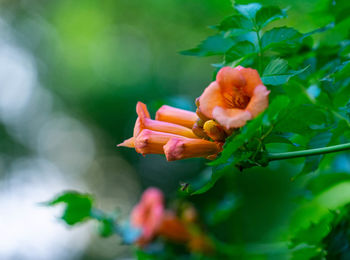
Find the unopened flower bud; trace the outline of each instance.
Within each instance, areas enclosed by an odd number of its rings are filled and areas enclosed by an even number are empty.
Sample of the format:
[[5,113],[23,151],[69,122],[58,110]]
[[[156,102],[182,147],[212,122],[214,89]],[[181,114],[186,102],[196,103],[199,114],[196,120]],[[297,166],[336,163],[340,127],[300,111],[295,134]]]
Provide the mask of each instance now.
[[211,138],[215,141],[224,141],[226,137],[225,131],[224,130],[220,125],[213,120],[210,120],[206,121],[203,127],[205,133]]
[[198,121],[202,121],[200,120],[199,120],[193,125],[192,129],[193,133],[197,136],[204,139],[209,139],[208,135],[204,132],[203,127],[204,126],[200,126]]

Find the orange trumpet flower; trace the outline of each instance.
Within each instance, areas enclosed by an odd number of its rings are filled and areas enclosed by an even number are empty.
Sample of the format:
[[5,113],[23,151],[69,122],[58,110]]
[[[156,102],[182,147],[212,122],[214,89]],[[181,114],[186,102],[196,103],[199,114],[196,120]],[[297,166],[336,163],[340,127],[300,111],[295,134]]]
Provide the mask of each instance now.
[[218,73],[215,81],[210,84],[199,98],[198,103],[198,113],[209,119],[213,119],[226,129],[227,131],[244,126],[248,120],[250,120],[256,117],[268,107],[268,96],[270,92],[263,84],[257,71],[253,69],[240,66],[235,68],[227,67],[222,68]]

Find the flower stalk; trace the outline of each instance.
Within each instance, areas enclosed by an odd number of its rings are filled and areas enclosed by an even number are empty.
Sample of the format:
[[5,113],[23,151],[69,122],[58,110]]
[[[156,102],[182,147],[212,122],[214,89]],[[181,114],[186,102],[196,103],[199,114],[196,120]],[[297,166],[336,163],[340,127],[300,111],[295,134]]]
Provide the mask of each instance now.
[[271,161],[289,159],[301,157],[311,156],[324,154],[343,151],[350,150],[350,143],[346,143],[344,144],[336,145],[332,146],[319,148],[303,150],[291,152],[279,153],[269,153],[268,156],[268,160]]

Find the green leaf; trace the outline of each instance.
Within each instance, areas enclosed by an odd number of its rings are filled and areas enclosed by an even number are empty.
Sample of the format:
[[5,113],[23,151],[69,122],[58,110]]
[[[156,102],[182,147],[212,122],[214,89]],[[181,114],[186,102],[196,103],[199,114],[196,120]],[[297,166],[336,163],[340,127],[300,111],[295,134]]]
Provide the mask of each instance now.
[[333,221],[333,216],[334,215],[330,214],[324,217],[317,223],[310,223],[310,226],[307,228],[299,230],[295,236],[292,240],[293,244],[299,244],[306,243],[310,245],[318,245],[327,235],[330,231],[331,227],[330,226],[332,219]]
[[255,135],[262,124],[262,115],[260,115],[260,116],[249,122],[242,128],[240,132],[235,135],[230,136],[226,141],[225,145],[220,157],[214,161],[209,164],[212,165],[218,165],[227,162],[231,155],[246,142],[247,142]]
[[341,173],[333,172],[333,171],[329,173],[325,173],[318,175],[310,181],[307,185],[307,189],[311,191],[313,195],[317,195],[321,193],[325,190],[339,183],[347,181],[350,181],[350,174],[348,173]]
[[115,230],[115,227],[113,219],[107,218],[106,218],[99,221],[99,232],[102,237],[108,237],[114,234]]
[[307,228],[313,223],[317,223],[324,217],[328,216],[333,211],[345,206],[350,203],[350,181],[345,181],[337,184],[331,187],[319,194],[313,199],[311,201],[309,200],[304,203],[302,203],[296,211],[291,221],[291,227],[290,225],[291,232],[295,234],[301,230]]
[[[285,27],[278,27],[270,30],[264,33],[261,40],[262,46],[264,50],[274,47],[283,45],[284,49],[286,47],[293,47],[299,40],[302,35],[302,34],[293,28]],[[292,45],[293,46],[288,46],[288,45]]]
[[304,244],[302,244],[300,245],[292,251],[292,255],[291,260],[296,260],[315,259],[325,259],[323,258],[316,258],[322,253],[321,249],[316,246]]
[[65,203],[66,205],[64,212],[61,218],[69,225],[73,225],[80,222],[83,222],[91,218],[91,214],[93,199],[90,194],[83,194],[73,191],[67,191],[47,203],[47,205],[53,206],[61,203]]
[[258,3],[250,3],[252,4],[242,5],[234,5],[234,8],[241,14],[247,18],[251,20],[254,20],[255,18],[255,16],[258,10],[260,10],[262,6]]
[[137,260],[155,260],[158,258],[154,256],[143,251],[139,249],[138,250],[137,248],[136,253]]
[[261,78],[264,84],[267,85],[281,85],[287,83],[291,77],[295,76],[307,70],[308,66],[302,69],[296,71],[292,71],[292,70],[288,71],[288,62],[285,60],[278,58],[276,59],[271,61],[266,67],[263,73]]
[[[294,177],[294,179],[298,177],[302,176],[306,174],[311,173],[317,170],[321,161],[323,157],[323,155],[317,155],[315,156],[310,156],[306,157],[305,162],[305,163],[302,170],[298,175]],[[332,132],[328,131],[318,134],[311,139],[308,145],[309,149],[325,147],[330,143],[332,136]]]
[[239,42],[233,46],[226,52],[225,57],[225,62],[228,63],[239,59],[243,59],[256,53],[256,49],[254,45],[251,42],[247,41],[241,41],[243,42]]
[[262,28],[269,24],[269,23],[279,19],[285,18],[286,17],[286,13],[285,10],[281,10],[279,7],[273,6],[269,6],[267,7],[263,7],[259,10],[257,11],[256,16],[256,26],[257,24],[258,28]]
[[303,136],[309,136],[314,133],[313,129],[314,125],[321,127],[327,122],[327,117],[323,109],[313,105],[300,105],[295,107],[293,106],[288,108],[288,112],[285,117],[281,118],[278,123],[275,129],[277,131],[284,132],[295,133],[299,134]]
[[274,124],[277,119],[281,113],[284,113],[290,102],[290,100],[287,96],[283,95],[279,95],[281,96],[276,97],[269,106],[267,110],[267,112],[268,118],[270,123]]
[[252,21],[245,17],[239,14],[235,14],[226,18],[218,25],[211,27],[222,31],[237,30],[237,35],[240,34],[244,33],[251,30],[253,28],[253,24]]
[[207,215],[208,222],[212,225],[216,225],[228,219],[231,215],[233,211],[237,208],[238,204],[238,198],[233,193],[229,193],[225,195],[223,199],[213,205],[213,207],[210,207],[208,212]]
[[276,58],[278,59],[271,60],[269,64],[266,67],[263,73],[263,75],[272,75],[281,74],[285,73],[288,69],[288,62],[285,60],[280,58]]
[[231,171],[235,168],[234,167],[232,163],[229,163],[225,165],[221,165],[217,167],[213,167],[212,170],[212,172],[210,180],[202,187],[191,194],[192,195],[196,195],[204,193],[213,187],[218,180],[225,174],[229,171]]
[[308,147],[312,149],[315,148],[319,148],[324,147],[328,145],[332,137],[332,132],[328,131],[327,131],[320,133],[313,137],[310,141],[308,145]]
[[289,144],[295,146],[299,146],[288,139],[288,138],[281,135],[273,134],[272,134],[268,136],[264,139],[264,144],[273,143],[280,143]]
[[184,55],[195,56],[206,56],[221,55],[228,51],[232,46],[233,46],[234,42],[231,38],[226,38],[222,35],[215,35],[209,37],[201,43],[196,48],[179,52]]

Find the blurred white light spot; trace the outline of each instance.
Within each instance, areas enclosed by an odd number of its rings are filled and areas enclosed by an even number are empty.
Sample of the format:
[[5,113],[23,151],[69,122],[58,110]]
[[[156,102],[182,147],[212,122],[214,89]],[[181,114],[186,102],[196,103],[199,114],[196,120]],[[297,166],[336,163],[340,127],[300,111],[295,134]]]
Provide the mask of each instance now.
[[4,43],[0,43],[0,116],[5,122],[7,121],[16,120],[16,118],[24,109],[30,98],[33,87],[33,83],[36,82],[36,74],[31,59],[19,49]]
[[95,151],[93,140],[89,131],[80,123],[72,118],[65,116],[58,117],[54,117],[43,125],[37,138],[38,142],[38,150],[40,154],[59,166],[61,170],[75,174],[79,174],[85,171],[90,165],[93,159]]
[[77,228],[69,230],[57,220],[59,208],[55,209],[40,206],[39,203],[50,199],[69,185],[73,188],[79,186],[72,183],[67,184],[58,170],[48,162],[41,159],[30,158],[18,160],[14,162],[9,173],[10,177],[0,183],[0,229],[2,234],[2,238],[0,244],[0,259],[16,259],[29,260],[48,259],[52,260],[59,259],[74,259],[83,250],[89,238],[89,230],[86,228]]

